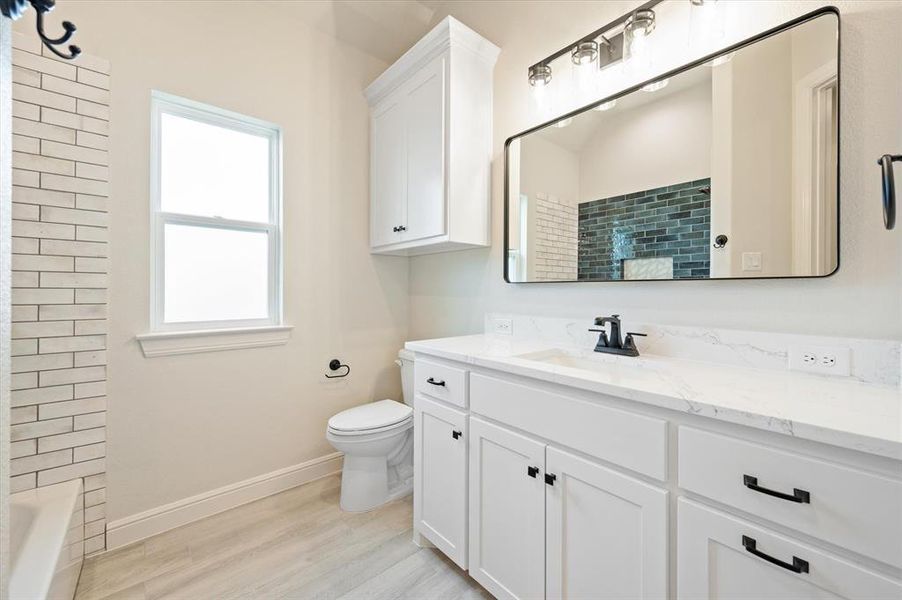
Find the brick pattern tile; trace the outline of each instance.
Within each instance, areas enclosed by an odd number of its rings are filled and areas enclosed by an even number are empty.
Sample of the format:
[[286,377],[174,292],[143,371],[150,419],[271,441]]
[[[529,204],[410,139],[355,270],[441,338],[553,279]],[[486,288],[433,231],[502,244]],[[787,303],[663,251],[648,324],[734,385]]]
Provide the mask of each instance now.
[[579,255],[578,276],[579,280],[606,280],[623,278],[623,261],[630,259],[643,259],[672,257],[674,279],[707,278],[710,274],[710,179],[703,179],[579,204]]
[[577,207],[554,196],[538,193],[535,199],[535,281],[571,281],[577,279]]
[[62,61],[27,36],[14,35],[14,79],[13,228],[13,387],[11,484],[16,491],[82,478],[86,492],[79,504],[84,516],[78,535],[70,535],[70,554],[98,552],[105,548],[105,517],[107,272],[109,87],[109,62],[100,58],[82,55],[75,61]]

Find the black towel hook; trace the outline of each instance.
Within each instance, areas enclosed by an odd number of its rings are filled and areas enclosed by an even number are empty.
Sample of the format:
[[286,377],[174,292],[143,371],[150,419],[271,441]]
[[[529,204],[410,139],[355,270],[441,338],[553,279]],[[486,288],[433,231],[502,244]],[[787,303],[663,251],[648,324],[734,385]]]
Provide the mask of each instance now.
[[[27,0],[36,11],[36,26],[37,32],[43,44],[57,56],[70,61],[75,58],[81,53],[81,49],[75,45],[68,45],[69,55],[65,54],[55,47],[64,44],[70,40],[76,31],[76,27],[71,21],[62,21],[64,32],[59,38],[52,38],[47,36],[44,30],[44,15],[55,7],[55,0]],[[19,18],[24,12],[27,7],[26,0],[0,0],[0,12],[5,16],[14,20]]]
[[902,155],[883,154],[878,161],[878,165],[882,168],[883,206],[883,211],[885,228],[889,230],[895,229],[896,205],[893,166],[893,162],[902,161]]
[[350,366],[346,364],[342,364],[339,359],[332,359],[329,363],[329,367],[332,372],[336,371],[342,368],[347,370],[342,374],[337,375],[333,375],[325,374],[325,378],[342,378],[348,376],[351,370]]

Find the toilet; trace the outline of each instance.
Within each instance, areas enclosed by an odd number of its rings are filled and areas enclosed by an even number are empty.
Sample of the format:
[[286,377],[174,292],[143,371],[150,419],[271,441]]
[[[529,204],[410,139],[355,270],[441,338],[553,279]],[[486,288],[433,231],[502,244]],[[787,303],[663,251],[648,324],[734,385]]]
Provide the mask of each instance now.
[[413,353],[402,348],[396,362],[401,368],[403,403],[388,398],[342,411],[329,419],[326,437],[335,449],[344,453],[340,501],[340,509],[354,513],[368,511],[412,492],[413,474]]

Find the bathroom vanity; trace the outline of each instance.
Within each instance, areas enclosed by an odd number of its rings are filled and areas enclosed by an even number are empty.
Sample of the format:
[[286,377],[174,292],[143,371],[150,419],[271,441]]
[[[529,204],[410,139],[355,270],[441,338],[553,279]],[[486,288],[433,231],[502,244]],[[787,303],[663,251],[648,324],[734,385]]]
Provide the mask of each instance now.
[[902,398],[899,387],[861,377],[831,377],[650,354],[637,358],[592,353],[590,346],[489,334],[407,343],[416,354],[414,526],[418,543],[436,546],[498,598],[899,598],[902,594]]

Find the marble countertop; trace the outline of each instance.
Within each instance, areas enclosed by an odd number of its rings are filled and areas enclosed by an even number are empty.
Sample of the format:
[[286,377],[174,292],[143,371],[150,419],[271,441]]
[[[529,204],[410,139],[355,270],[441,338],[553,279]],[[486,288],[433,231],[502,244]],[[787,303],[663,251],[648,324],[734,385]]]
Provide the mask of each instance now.
[[902,460],[902,390],[897,386],[863,383],[852,378],[828,377],[797,372],[743,367],[650,355],[634,358],[605,355],[588,349],[537,341],[516,339],[506,336],[481,334],[468,336],[406,342],[406,348],[415,352],[622,398],[650,405],[761,429],[881,456]]

